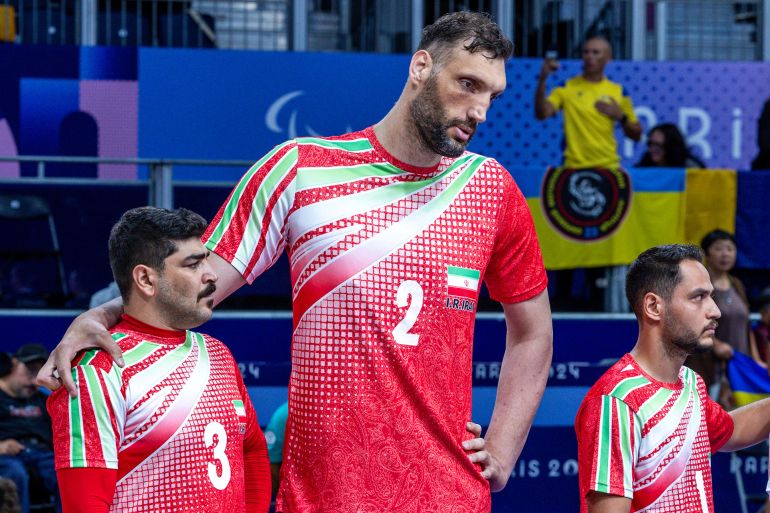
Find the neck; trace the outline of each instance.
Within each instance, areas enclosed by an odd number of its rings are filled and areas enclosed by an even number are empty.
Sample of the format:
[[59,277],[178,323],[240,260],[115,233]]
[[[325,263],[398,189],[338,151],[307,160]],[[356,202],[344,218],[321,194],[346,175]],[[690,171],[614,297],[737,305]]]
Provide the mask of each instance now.
[[159,313],[155,307],[149,303],[134,300],[128,305],[124,305],[124,313],[143,323],[159,329],[173,331],[181,331],[162,316]]
[[730,287],[729,273],[727,271],[715,270],[709,267],[709,271],[712,283],[714,284],[716,288],[725,289]]
[[669,349],[666,344],[655,330],[642,328],[636,344],[631,354],[644,371],[657,380],[666,383],[676,383],[679,378],[679,372],[687,356],[684,352]]
[[604,77],[604,70],[594,72],[589,72],[583,71],[582,76],[586,81],[595,82],[600,82]]
[[435,166],[440,161],[441,156],[424,147],[410,114],[407,102],[402,95],[388,114],[378,123],[373,127],[376,137],[387,152],[397,159],[407,164],[418,167],[428,167]]

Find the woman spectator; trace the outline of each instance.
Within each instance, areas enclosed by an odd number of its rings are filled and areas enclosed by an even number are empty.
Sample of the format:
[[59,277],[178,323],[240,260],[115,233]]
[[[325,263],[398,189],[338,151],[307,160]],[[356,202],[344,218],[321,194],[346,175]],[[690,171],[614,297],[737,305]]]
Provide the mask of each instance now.
[[719,398],[724,407],[732,406],[729,391],[719,389],[724,372],[724,362],[730,359],[735,350],[750,356],[761,365],[765,365],[758,353],[751,330],[749,315],[749,305],[744,286],[739,279],[730,274],[736,262],[737,248],[733,234],[718,229],[710,232],[702,239],[701,246],[705,254],[705,264],[709,272],[714,289],[713,297],[722,314],[715,335],[713,355],[711,352],[689,357],[686,364],[701,374],[714,398]]
[[635,167],[654,167],[705,168],[704,163],[697,157],[691,153],[685,142],[684,138],[675,124],[665,123],[653,127],[647,135],[647,145],[649,147]]

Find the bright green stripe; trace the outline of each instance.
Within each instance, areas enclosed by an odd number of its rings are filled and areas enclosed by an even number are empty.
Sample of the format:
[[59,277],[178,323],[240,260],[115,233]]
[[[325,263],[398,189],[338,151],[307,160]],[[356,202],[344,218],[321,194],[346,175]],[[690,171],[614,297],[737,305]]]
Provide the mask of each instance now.
[[[435,215],[430,222],[448,207],[474,175],[477,169],[485,162],[486,158],[473,154],[471,155],[476,159],[468,164],[465,170],[461,172],[449,186],[432,200],[418,211],[421,215],[428,216]],[[454,164],[450,169],[456,168]]]
[[233,403],[234,407],[244,407],[244,404],[242,400],[233,400]]
[[93,367],[84,367],[83,369],[86,379],[91,402],[97,423],[97,428],[99,433],[102,451],[105,462],[113,462],[117,461],[117,457],[113,430],[111,420],[108,411],[108,405],[106,400],[97,375],[98,370]]
[[597,464],[595,490],[600,492],[609,493],[609,481],[608,477],[611,466],[611,449],[612,439],[611,435],[612,419],[612,406],[613,398],[608,396],[602,396],[602,411],[600,419],[600,426],[599,430],[600,436],[598,441],[599,445],[597,452]]
[[477,270],[459,267],[451,266],[447,266],[447,270],[448,274],[457,275],[478,280],[480,277],[480,272]]
[[339,149],[352,152],[369,150],[373,148],[369,140],[368,139],[348,140],[330,140],[318,138],[305,137],[297,139],[297,144],[310,144],[317,145],[329,148]]
[[138,344],[128,351],[123,354],[124,360],[126,366],[132,365],[143,359],[148,355],[160,347],[158,344],[144,341]]
[[608,395],[615,397],[623,401],[627,395],[635,389],[650,383],[643,375],[631,378],[625,379],[618,383],[612,391]]
[[125,338],[129,335],[120,332],[116,332],[111,335],[113,341],[117,342],[124,338]]
[[[261,169],[261,167],[277,153],[287,146],[291,141],[286,143],[275,148],[251,167],[236,186],[224,209],[223,214],[218,225],[211,235],[207,242],[215,245],[219,243],[224,232],[229,225],[238,206],[243,192],[246,187],[255,174]],[[286,162],[286,156],[291,163],[280,168],[290,169],[296,162],[298,153],[296,147],[293,147],[280,162]],[[268,178],[267,176],[265,180],[260,186],[258,194],[262,194]],[[269,175],[274,175],[278,166],[270,171]],[[278,182],[282,176],[277,178],[273,177],[272,182]]]
[[[80,396],[69,399],[70,449],[70,466],[74,468],[77,467],[85,467],[84,450],[84,442],[80,403]],[[72,376],[76,386],[78,386],[78,368],[72,369]]]
[[364,178],[375,177],[389,177],[403,173],[403,171],[389,163],[376,163],[356,166],[340,166],[307,168],[303,167],[298,175],[297,191],[319,187],[350,182]]
[[633,472],[631,458],[631,439],[632,435],[630,431],[629,408],[624,402],[618,401],[614,401],[617,409],[619,432],[619,439],[621,454],[623,465],[622,465],[624,481],[624,490],[632,490],[632,476]]
[[96,349],[92,349],[87,351],[84,355],[82,359],[78,364],[79,365],[87,365],[94,359],[97,352],[97,350]]
[[660,411],[660,410],[670,398],[674,392],[667,389],[661,388],[641,405],[638,411],[638,416],[644,423],[651,418]]

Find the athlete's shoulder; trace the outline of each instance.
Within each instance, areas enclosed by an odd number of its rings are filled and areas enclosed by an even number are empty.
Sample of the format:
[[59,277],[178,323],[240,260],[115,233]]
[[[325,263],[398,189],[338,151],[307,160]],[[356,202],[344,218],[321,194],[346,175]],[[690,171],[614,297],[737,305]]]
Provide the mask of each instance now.
[[609,368],[591,388],[586,397],[608,396],[613,397],[624,402],[633,408],[638,398],[638,392],[652,383],[639,369],[634,363],[630,355],[627,354]]
[[300,137],[295,140],[297,145],[300,150],[307,148],[320,148],[332,150],[340,150],[348,152],[359,152],[370,151],[374,149],[368,133],[369,129],[358,131],[335,136],[314,136]]
[[[97,349],[89,349],[80,352],[73,361],[73,365],[80,366],[89,366],[98,368],[107,371],[111,370],[116,364],[110,355],[105,351]],[[134,349],[140,341],[137,337],[113,328],[110,331],[111,336],[123,353]]]

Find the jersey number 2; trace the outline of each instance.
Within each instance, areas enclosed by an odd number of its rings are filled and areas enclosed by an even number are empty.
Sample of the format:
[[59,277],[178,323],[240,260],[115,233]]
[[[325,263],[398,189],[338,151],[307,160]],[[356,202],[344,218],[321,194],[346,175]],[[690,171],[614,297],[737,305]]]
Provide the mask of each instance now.
[[[213,446],[213,456],[220,462],[221,468],[221,474],[217,474],[217,465],[210,463],[207,464],[208,472],[208,476],[213,486],[219,490],[224,490],[227,486],[231,478],[231,468],[225,452],[227,441],[227,435],[224,426],[218,422],[213,421],[206,426],[204,433],[204,443],[207,448]],[[216,445],[214,439],[215,434],[217,438]]]
[[408,332],[416,322],[423,305],[424,294],[421,285],[416,281],[412,280],[408,280],[401,283],[397,290],[396,299],[396,303],[399,308],[409,307],[404,317],[396,326],[392,332],[395,341],[399,344],[411,346],[418,346],[419,335]]

